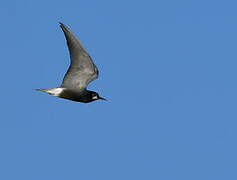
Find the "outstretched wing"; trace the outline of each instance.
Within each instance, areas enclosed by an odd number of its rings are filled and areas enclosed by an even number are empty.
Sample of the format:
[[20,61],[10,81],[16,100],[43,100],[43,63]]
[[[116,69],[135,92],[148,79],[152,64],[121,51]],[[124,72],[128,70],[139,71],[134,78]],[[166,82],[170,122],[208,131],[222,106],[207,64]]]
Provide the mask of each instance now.
[[64,33],[67,43],[67,45],[69,50],[71,62],[70,66],[65,75],[61,86],[62,87],[74,89],[82,89],[86,88],[89,83],[98,77],[99,72],[96,66],[89,55],[83,47],[79,40],[77,39],[67,26],[66,26],[62,23],[60,23],[60,27],[61,27]]

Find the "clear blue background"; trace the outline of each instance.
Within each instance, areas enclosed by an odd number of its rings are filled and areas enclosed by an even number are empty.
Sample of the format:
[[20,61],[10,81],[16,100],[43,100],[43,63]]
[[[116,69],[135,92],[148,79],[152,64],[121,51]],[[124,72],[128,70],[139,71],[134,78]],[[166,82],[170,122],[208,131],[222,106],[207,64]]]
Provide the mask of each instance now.
[[[9,0],[0,2],[0,18],[1,22],[0,35],[0,80],[1,84],[0,115],[0,180],[7,180],[122,180],[237,180],[237,175],[237,126],[237,85],[236,81],[237,53],[237,2],[229,0],[160,0],[121,0],[117,1],[107,0],[79,0],[51,1]],[[58,21],[62,21],[70,27],[81,40],[100,70],[100,78],[89,85],[89,89],[95,90],[110,101],[98,101],[88,104],[77,103],[53,97],[46,94],[34,91],[31,89],[56,87],[60,84],[69,63],[69,57],[64,36],[59,27]]]

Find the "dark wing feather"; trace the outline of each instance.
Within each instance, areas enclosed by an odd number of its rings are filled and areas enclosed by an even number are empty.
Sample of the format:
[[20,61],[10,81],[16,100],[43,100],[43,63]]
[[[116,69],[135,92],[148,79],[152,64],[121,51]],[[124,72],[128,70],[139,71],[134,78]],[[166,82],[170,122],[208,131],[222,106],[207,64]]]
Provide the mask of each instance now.
[[91,58],[84,48],[80,42],[69,29],[69,28],[64,25],[64,24],[60,23],[60,26],[62,29],[66,38],[67,43],[70,55],[71,62],[70,66],[65,75],[61,86],[62,87],[73,89],[82,89],[86,88],[89,83],[98,77],[98,70]]

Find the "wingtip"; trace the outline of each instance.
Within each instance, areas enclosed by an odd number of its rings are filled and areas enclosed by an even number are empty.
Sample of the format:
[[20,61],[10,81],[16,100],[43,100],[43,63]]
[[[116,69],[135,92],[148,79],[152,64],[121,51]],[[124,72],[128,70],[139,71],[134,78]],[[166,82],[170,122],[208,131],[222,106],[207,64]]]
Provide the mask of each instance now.
[[57,22],[61,25],[63,24],[61,21]]
[[58,22],[62,30],[64,31],[68,30],[68,27],[66,25],[59,21],[60,22]]

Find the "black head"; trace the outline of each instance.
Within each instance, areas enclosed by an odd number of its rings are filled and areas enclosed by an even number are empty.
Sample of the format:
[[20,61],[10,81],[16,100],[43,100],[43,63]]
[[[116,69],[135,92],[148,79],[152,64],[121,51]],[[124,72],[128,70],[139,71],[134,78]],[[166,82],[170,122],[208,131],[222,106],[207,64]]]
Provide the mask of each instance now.
[[107,100],[104,98],[99,96],[99,94],[93,91],[90,91],[91,101],[100,100]]

